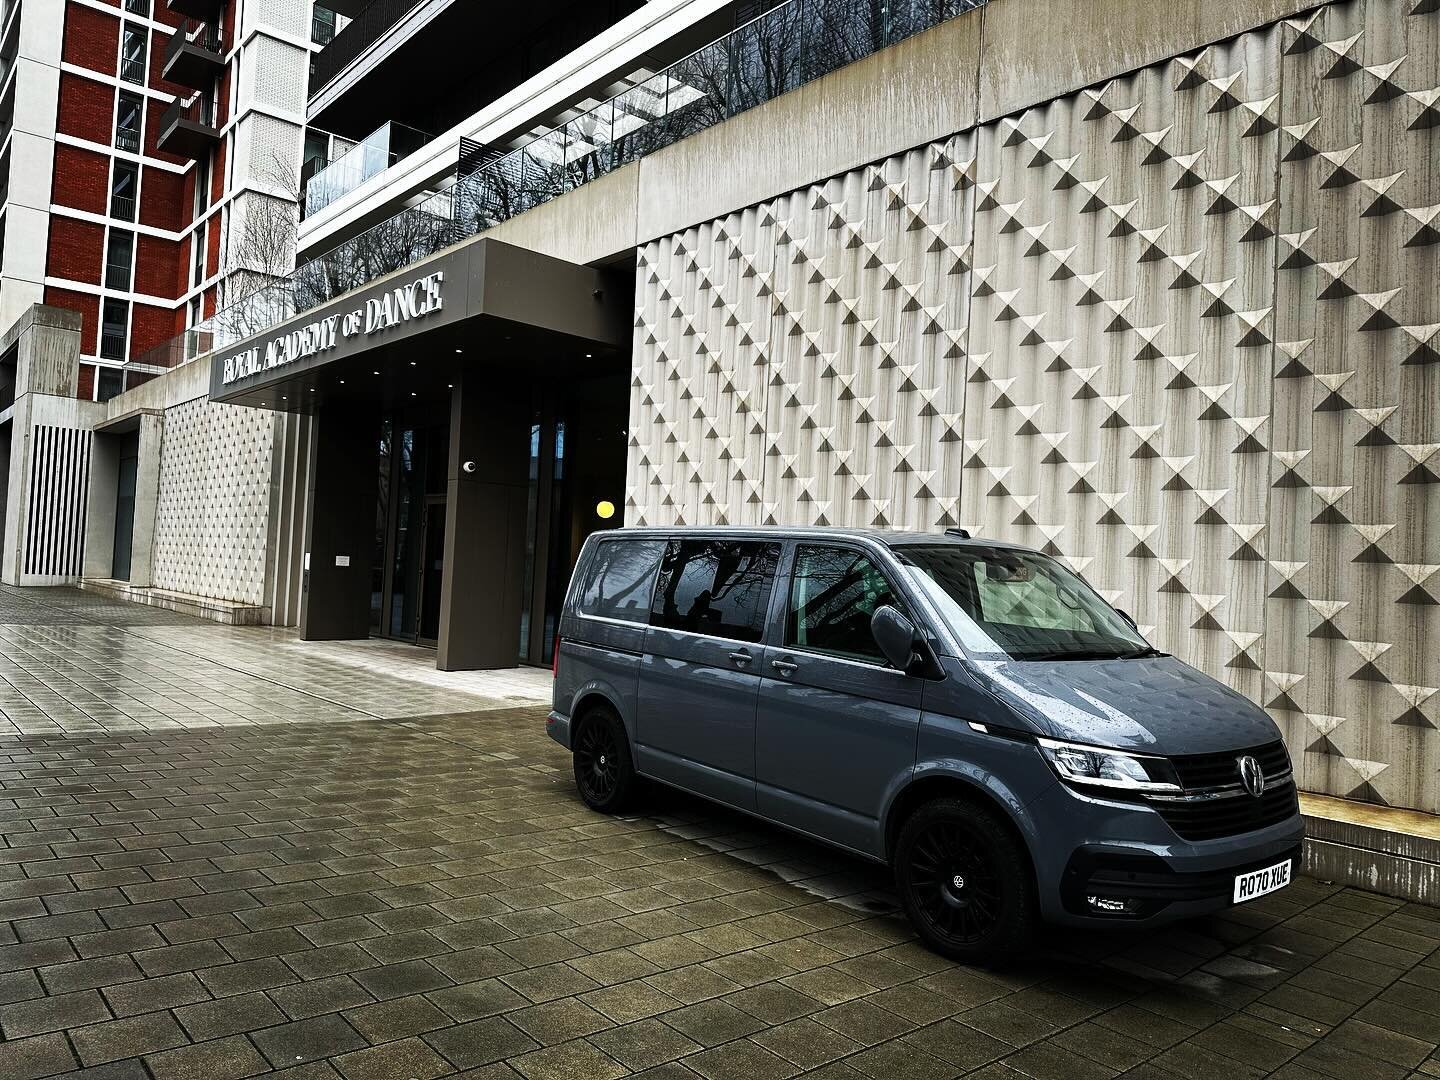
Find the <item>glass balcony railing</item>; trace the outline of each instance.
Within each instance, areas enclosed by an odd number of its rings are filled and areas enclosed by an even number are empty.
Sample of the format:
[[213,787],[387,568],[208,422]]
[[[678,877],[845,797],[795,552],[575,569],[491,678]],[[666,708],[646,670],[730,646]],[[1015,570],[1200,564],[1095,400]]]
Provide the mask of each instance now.
[[431,135],[397,122],[388,122],[337,157],[307,181],[303,201],[302,216],[313,215],[356,189],[366,181],[382,172],[401,158],[411,154],[430,141]]
[[191,330],[137,359],[137,364],[171,367],[248,337],[414,263],[601,176],[966,11],[983,6],[986,0],[892,0],[884,5],[867,0],[790,0],[582,115],[481,166],[441,196],[401,212],[296,269],[287,276],[225,308]]

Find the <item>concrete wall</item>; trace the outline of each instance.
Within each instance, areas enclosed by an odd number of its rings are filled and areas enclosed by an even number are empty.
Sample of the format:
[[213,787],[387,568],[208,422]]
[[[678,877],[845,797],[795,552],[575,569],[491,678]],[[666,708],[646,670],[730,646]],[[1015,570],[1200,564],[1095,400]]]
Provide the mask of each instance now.
[[[940,119],[906,119],[904,101],[858,86],[836,101],[801,91],[641,162],[633,181],[640,241],[627,521],[965,526],[1057,553],[1139,620],[1153,640],[1264,704],[1284,730],[1306,790],[1440,811],[1440,614],[1440,292],[1432,286],[1440,269],[1440,118],[1432,101],[1440,59],[1440,11],[1414,0],[1346,0],[1245,30],[1254,12],[1286,17],[1299,4],[995,2],[982,11],[976,97],[953,91],[950,128],[909,149],[795,182],[794,153],[822,163],[869,153],[872,127],[913,133]],[[942,40],[973,56],[965,18],[863,63],[913,93],[944,70],[929,53]],[[570,195],[503,227],[561,245],[565,231],[540,217],[561,212]],[[759,156],[793,182],[775,195]],[[728,211],[700,221],[686,214],[729,202]],[[674,187],[663,199],[648,187],[653,174]],[[576,228],[581,245],[614,228]],[[900,67],[908,47],[920,77]]]
[[76,313],[55,308],[31,307],[0,339],[0,355],[13,356],[15,364],[15,401],[10,408],[4,473],[0,478],[5,487],[3,537],[0,541],[0,581],[14,585],[54,585],[77,581],[82,568],[93,425],[103,411],[99,406],[74,399],[79,352],[80,318]]
[[639,244],[959,131],[1009,115],[1060,93],[1070,92],[1317,6],[1324,0],[1180,0],[1160,5],[1121,0],[992,0],[986,5],[839,70],[496,227],[488,235],[576,262],[596,262],[624,253]]
[[[138,421],[141,433],[135,533],[132,543],[132,584],[267,609],[274,625],[299,624],[303,562],[304,503],[310,475],[310,421],[302,416],[213,403],[208,400],[209,364],[191,362],[108,401],[103,425],[123,429]],[[108,555],[98,551],[113,541],[113,514],[108,533],[103,521],[91,522],[91,545],[95,552],[90,571],[99,576]],[[91,500],[114,499],[113,483]]]

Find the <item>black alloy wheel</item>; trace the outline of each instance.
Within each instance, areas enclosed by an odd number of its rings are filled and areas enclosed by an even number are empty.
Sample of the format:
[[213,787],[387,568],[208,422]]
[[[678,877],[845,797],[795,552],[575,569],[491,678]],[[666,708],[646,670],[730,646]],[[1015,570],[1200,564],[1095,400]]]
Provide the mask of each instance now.
[[917,836],[909,854],[909,878],[917,903],[927,920],[950,940],[970,944],[983,940],[998,922],[1002,904],[995,866],[983,846],[976,843],[972,835],[953,822],[942,820],[931,824]]
[[973,963],[991,963],[1023,953],[1033,935],[1037,912],[1028,853],[1008,825],[995,812],[981,804],[960,798],[942,798],[921,805],[902,825],[892,858],[897,885],[907,914],[927,946],[950,958]]
[[585,804],[595,810],[606,813],[617,813],[625,806],[633,793],[636,780],[627,740],[619,718],[607,707],[598,707],[587,712],[580,722],[572,744],[574,774],[578,790]]

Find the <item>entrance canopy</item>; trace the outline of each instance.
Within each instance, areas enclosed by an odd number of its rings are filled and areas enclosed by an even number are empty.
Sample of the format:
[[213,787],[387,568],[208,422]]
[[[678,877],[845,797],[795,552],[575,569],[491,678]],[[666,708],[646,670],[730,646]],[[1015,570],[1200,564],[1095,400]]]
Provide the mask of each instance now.
[[587,372],[612,367],[629,352],[633,284],[617,274],[569,263],[486,237],[416,264],[213,354],[210,398],[214,401],[294,412],[318,412],[329,406],[379,405],[385,408],[445,398],[460,376]]

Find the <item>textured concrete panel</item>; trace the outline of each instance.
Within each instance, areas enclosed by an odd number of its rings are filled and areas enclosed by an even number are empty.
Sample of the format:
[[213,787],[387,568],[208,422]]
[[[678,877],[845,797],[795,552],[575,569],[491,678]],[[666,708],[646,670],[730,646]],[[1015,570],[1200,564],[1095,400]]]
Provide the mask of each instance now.
[[268,517],[271,498],[272,413],[212,403],[199,398],[166,411],[153,549],[154,587],[257,605],[266,603],[265,590]]
[[[1440,615],[1440,290],[1440,10],[1427,0],[1350,0],[1295,15],[645,244],[639,256],[628,521],[966,526],[1059,554],[1141,623],[1153,640],[1265,705],[1283,728],[1306,790],[1437,811],[1440,756]],[[1139,12],[1134,33],[1162,34],[1158,22]],[[986,18],[1018,5],[1000,0]]]

